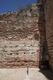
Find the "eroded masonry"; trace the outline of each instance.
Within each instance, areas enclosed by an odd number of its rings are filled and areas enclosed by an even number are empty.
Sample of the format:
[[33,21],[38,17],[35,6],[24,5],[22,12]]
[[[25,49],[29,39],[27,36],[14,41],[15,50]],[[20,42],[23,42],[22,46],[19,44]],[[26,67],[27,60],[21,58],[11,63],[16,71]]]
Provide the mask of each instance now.
[[19,11],[13,12],[9,12],[5,14],[0,15],[0,67],[25,67],[29,66],[27,67],[38,67],[43,64],[47,65],[48,64],[44,62],[48,62],[50,67],[53,69],[53,10],[52,12],[53,8],[53,5],[52,0],[51,1],[49,0],[45,1],[47,0],[38,0],[39,2],[39,4],[38,5],[34,4],[31,6],[26,7],[26,8]]
[[0,15],[0,67],[20,67],[20,66],[24,67],[31,66],[29,67],[35,66],[39,66],[39,61],[40,45],[40,36],[38,22],[39,17],[38,10],[38,6],[37,8],[36,4],[34,4],[31,6],[26,8],[19,11],[10,13],[11,12],[5,13],[7,14]]

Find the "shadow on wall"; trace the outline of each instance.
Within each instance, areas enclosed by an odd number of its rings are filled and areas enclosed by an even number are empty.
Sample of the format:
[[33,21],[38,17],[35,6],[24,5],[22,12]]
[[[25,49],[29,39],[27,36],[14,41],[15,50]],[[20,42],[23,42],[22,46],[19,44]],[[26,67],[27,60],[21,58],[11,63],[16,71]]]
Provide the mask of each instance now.
[[45,10],[44,12],[45,1],[43,0],[38,0],[37,3],[37,4],[39,11],[39,21],[38,22],[40,34],[40,55],[39,60],[40,58],[40,65],[39,63],[40,67],[41,68],[49,68],[49,62],[48,49],[46,37],[46,27],[45,23],[46,25],[45,18]]

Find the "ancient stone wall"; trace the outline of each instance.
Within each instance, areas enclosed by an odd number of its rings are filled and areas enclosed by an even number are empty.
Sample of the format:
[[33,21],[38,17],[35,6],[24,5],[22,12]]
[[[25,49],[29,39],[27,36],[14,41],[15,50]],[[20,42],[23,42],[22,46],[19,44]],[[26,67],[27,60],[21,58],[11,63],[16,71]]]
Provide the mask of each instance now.
[[[38,14],[38,10],[37,6],[35,5],[33,5],[33,6],[31,9],[29,8],[21,10],[18,12],[13,13],[9,13],[1,15],[0,16],[0,67],[7,67],[5,66],[10,67],[14,67],[18,66],[16,67],[22,66],[26,66],[24,67],[29,66],[38,66],[39,64],[39,58],[40,46],[39,48],[40,40],[39,33],[38,20],[39,16]],[[35,6],[36,6],[35,9],[34,6]]]

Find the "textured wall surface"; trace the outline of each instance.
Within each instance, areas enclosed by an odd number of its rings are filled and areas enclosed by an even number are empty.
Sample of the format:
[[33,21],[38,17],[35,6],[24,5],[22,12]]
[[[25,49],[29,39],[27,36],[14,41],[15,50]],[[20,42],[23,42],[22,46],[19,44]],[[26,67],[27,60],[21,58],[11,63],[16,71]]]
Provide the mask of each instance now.
[[40,37],[39,33],[38,20],[38,10],[37,6],[33,5],[33,6],[32,8],[28,8],[20,11],[18,12],[13,13],[9,13],[1,15],[0,16],[0,67],[4,67],[8,66],[9,67],[24,66],[38,66],[39,64],[39,54],[40,50],[39,43],[40,45],[40,40],[39,35]]
[[53,70],[53,0],[48,0],[46,1],[45,10],[46,22],[46,36],[48,44],[48,48],[49,58],[49,63]]

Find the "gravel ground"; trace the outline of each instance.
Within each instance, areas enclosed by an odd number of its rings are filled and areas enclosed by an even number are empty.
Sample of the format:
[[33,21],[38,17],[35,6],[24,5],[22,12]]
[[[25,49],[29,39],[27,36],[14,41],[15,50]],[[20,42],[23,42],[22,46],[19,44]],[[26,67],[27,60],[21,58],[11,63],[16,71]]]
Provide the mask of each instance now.
[[53,76],[52,72],[49,70],[41,70],[37,68],[29,68],[28,75],[27,74],[27,68],[19,68],[15,69],[0,69],[0,80],[53,80],[52,78]]

